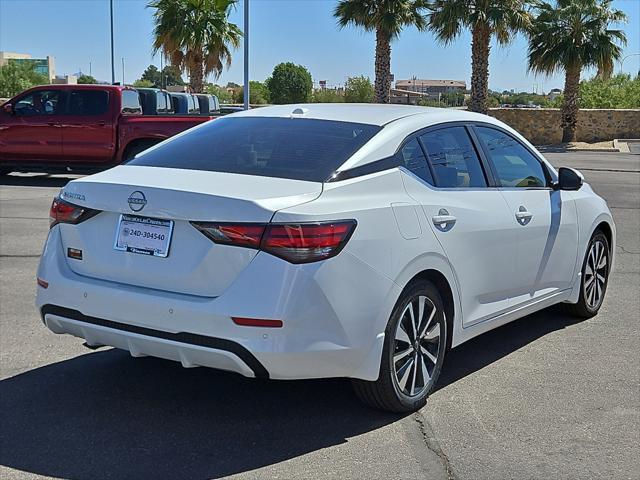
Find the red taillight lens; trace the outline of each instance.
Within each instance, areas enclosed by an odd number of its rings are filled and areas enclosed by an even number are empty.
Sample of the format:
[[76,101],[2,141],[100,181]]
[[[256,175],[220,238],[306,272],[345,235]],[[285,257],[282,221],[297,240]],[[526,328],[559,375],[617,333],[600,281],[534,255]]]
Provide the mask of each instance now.
[[193,225],[206,236],[216,243],[225,244],[258,249],[265,229],[265,224],[233,224],[219,223],[197,222],[192,222]]
[[201,222],[191,222],[194,226],[206,236],[216,243],[259,249],[284,259],[292,263],[307,263],[325,259],[335,256],[342,250],[352,234],[356,225],[355,219],[322,223],[278,224],[236,224]]
[[343,221],[313,224],[289,224],[283,225],[275,224],[267,226],[261,246],[263,250],[293,263],[306,263],[326,259],[337,255],[347,242],[353,232],[356,225],[355,220]]
[[50,210],[50,228],[59,223],[64,223],[77,224],[99,213],[99,211],[75,205],[56,197],[53,201]]

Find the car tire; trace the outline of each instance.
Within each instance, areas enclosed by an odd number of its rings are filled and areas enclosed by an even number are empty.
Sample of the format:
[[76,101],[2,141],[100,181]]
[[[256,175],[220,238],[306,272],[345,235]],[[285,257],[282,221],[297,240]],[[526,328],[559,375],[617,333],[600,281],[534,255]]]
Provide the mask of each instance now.
[[[377,409],[399,413],[416,411],[424,406],[438,379],[444,360],[448,334],[443,301],[436,287],[429,281],[421,279],[413,282],[406,287],[395,306],[385,331],[385,337],[379,374],[377,381],[352,380],[356,395],[367,405]],[[415,327],[418,334],[413,334]]]
[[580,290],[580,296],[577,304],[563,304],[565,311],[570,314],[577,317],[586,319],[595,316],[598,312],[603,302],[608,282],[611,260],[611,255],[610,246],[607,238],[602,231],[596,230],[593,235],[587,248],[583,262],[581,273]]

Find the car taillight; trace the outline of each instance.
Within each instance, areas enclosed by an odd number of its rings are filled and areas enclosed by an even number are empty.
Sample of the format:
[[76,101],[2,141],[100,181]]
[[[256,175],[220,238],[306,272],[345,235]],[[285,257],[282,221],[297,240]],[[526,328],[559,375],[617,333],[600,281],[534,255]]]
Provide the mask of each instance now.
[[215,243],[259,249],[296,264],[312,262],[330,258],[338,254],[346,244],[355,229],[356,224],[355,220],[343,220],[319,223],[279,224],[237,224],[202,222],[191,222],[196,228]]
[[272,224],[268,225],[263,238],[261,249],[292,263],[306,263],[326,259],[337,255],[346,244],[356,225],[354,220],[312,224]]
[[94,216],[101,212],[98,210],[91,209],[72,204],[57,197],[53,200],[50,210],[50,228],[60,223],[77,224]]
[[246,247],[251,248],[259,248],[260,244],[266,225],[262,224],[233,224],[221,223],[199,222],[192,222],[193,225],[202,233],[216,243]]

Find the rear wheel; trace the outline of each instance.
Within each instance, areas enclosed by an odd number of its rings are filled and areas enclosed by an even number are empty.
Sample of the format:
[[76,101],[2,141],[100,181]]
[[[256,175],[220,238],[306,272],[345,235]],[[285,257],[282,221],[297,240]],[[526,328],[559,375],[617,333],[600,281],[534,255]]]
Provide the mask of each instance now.
[[418,280],[409,285],[404,291],[393,312],[387,325],[379,376],[377,381],[372,382],[357,380],[352,381],[357,395],[364,403],[378,409],[396,412],[408,412],[417,410],[424,406],[437,381],[443,364],[447,340],[447,329],[442,299],[437,289],[430,281]]
[[583,318],[591,318],[597,314],[603,302],[608,282],[610,267],[610,246],[607,238],[601,231],[597,230],[591,238],[583,263],[582,270],[579,302],[575,304],[564,304],[566,310],[571,314]]

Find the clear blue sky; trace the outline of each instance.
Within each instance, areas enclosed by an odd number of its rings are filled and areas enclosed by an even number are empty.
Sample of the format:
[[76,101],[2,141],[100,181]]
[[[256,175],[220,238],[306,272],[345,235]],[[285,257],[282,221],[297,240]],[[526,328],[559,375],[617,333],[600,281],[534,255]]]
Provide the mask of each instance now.
[[[336,0],[251,0],[251,79],[264,80],[278,62],[287,61],[303,64],[311,71],[314,81],[327,80],[330,85],[342,85],[348,76],[364,74],[374,79],[374,35],[351,28],[339,30],[331,14]],[[0,0],[0,50],[30,54],[36,57],[55,56],[56,74],[88,73],[90,61],[93,75],[100,80],[110,80],[109,23],[109,0]],[[444,47],[436,43],[431,34],[407,28],[392,46],[392,70],[397,80],[414,76],[421,78],[470,80],[470,37],[467,33],[450,46]],[[159,66],[159,57],[154,58],[151,52],[152,30],[152,10],[145,8],[146,0],[114,0],[116,78],[122,80],[121,58],[125,57],[125,81],[133,82],[151,62]],[[538,91],[562,86],[562,78],[533,77],[526,70],[526,41],[521,36],[507,47],[493,47],[490,60],[490,88],[497,90],[509,89],[532,91],[535,84]],[[624,26],[629,41],[624,54],[640,53],[640,0],[615,0],[614,5],[628,15],[629,23]],[[232,67],[218,79],[217,83],[242,82],[242,48],[235,53]],[[624,71],[636,74],[640,68],[640,56],[625,60]],[[241,0],[230,18],[242,27],[243,4]]]

